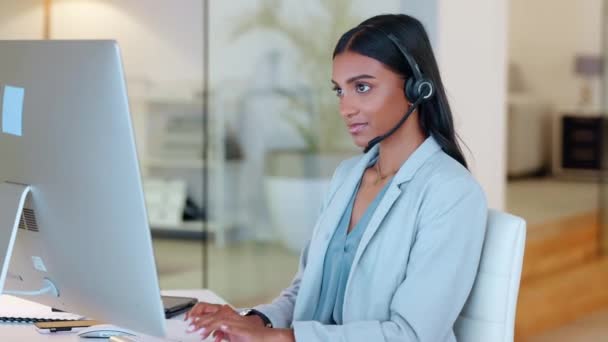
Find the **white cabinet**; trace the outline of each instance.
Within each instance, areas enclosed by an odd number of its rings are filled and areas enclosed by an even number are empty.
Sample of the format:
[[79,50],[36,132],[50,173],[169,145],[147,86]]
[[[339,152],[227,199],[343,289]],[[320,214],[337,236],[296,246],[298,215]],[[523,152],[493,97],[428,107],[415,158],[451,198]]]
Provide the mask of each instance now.
[[551,141],[550,137],[551,131],[549,126],[551,117],[549,106],[536,97],[531,96],[510,94],[508,100],[507,123],[507,173],[509,177],[524,176],[534,174],[549,168],[550,146]]

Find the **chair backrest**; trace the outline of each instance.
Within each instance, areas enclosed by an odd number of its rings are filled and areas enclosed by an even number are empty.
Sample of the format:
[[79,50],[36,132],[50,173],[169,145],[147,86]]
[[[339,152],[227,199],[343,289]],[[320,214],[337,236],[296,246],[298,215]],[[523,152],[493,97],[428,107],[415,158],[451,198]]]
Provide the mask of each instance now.
[[524,251],[526,230],[526,223],[522,218],[494,210],[490,210],[488,214],[488,224],[480,263],[477,276],[471,293],[454,327],[458,342],[511,342],[514,338],[514,329],[516,309]]

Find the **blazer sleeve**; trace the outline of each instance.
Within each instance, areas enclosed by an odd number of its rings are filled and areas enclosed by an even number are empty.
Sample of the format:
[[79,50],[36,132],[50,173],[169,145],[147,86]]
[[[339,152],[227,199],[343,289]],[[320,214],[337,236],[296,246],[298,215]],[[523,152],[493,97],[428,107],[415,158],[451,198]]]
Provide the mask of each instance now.
[[[301,253],[298,270],[289,287],[283,290],[278,297],[273,300],[272,303],[259,305],[253,308],[267,316],[274,328],[291,328],[296,298],[300,287],[301,279],[306,267],[310,240]],[[328,204],[332,193],[336,190],[348,169],[347,164],[352,161],[349,160],[341,163],[335,170],[328,190],[321,205],[320,214],[322,214]]]
[[478,269],[486,227],[487,209],[485,197],[480,187],[472,178],[464,177],[450,180],[428,192],[420,207],[415,238],[412,244],[405,278],[396,290],[390,306],[390,319],[385,321],[362,321],[352,322],[342,325],[325,325],[312,321],[297,321],[293,323],[296,341],[370,341],[431,342],[444,341],[451,336],[455,322],[464,305],[473,285]]

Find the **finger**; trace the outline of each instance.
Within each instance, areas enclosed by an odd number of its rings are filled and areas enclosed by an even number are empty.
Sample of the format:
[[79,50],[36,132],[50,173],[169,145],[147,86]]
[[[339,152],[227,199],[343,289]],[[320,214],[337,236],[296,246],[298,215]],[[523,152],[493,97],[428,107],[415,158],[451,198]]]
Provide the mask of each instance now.
[[205,303],[203,302],[198,302],[192,309],[186,313],[185,318],[184,320],[188,320],[194,316],[204,315],[204,314],[216,312],[221,308],[221,305]]
[[190,333],[196,332],[202,328],[206,328],[209,323],[216,319],[220,319],[224,315],[217,313],[209,313],[202,316],[192,316],[188,324],[187,332]]
[[218,314],[220,313],[228,315],[240,316],[233,308],[227,305],[212,305],[212,306],[204,308],[202,314],[198,316],[201,316],[207,314]]
[[201,327],[200,330],[196,331],[201,337],[202,340],[206,340],[211,334],[218,331],[218,327],[223,323],[213,323],[209,325],[204,327]]
[[205,324],[200,326],[199,328],[196,328],[193,330],[199,332],[202,338],[205,339],[214,332],[219,331],[221,325],[232,325],[239,324],[239,321],[233,317],[229,317],[215,316],[213,319],[207,320]]
[[190,317],[190,316],[195,314],[200,310],[200,306],[205,304],[203,303],[199,302],[189,310],[186,312],[184,320],[188,320]]
[[221,316],[214,315],[214,317],[206,317],[200,321],[195,323],[190,327],[192,327],[188,332],[196,332],[200,334],[204,339],[208,337],[211,333],[217,330],[220,325],[226,322],[226,318]]
[[190,330],[194,331],[198,330],[202,327],[206,327],[212,322],[218,320],[225,320],[230,318],[235,319],[243,319],[243,317],[241,316],[229,306],[220,306],[216,312],[210,313],[203,315],[192,317],[192,321],[190,325],[193,328]]
[[221,307],[221,305],[200,302],[194,306],[187,314],[189,317],[193,315],[199,315],[207,313],[210,313],[218,311]]
[[224,332],[217,330],[213,333],[213,335],[215,338],[214,342],[222,342],[225,338]]

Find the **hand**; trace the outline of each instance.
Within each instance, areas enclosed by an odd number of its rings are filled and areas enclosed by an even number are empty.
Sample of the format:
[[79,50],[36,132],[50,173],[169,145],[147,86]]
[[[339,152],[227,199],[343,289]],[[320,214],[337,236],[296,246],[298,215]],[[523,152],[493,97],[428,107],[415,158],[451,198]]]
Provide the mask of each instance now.
[[[222,305],[206,303],[204,302],[199,302],[189,311],[185,315],[184,321],[198,317],[201,317],[208,314],[217,312],[222,306]],[[264,321],[259,316],[255,315],[250,315],[245,317],[245,318],[253,323],[257,324],[261,326],[265,326]]]
[[[192,309],[186,313],[184,320],[186,321],[190,320],[191,321],[189,330],[186,332],[192,333],[200,329],[196,324],[200,319],[200,318],[208,316],[217,312],[222,308],[222,305],[203,302],[198,302]],[[215,342],[219,342],[223,341],[224,337],[222,332],[219,331],[214,333]]]
[[203,302],[198,302],[195,306],[186,313],[184,320],[186,321],[190,319],[193,319],[201,317],[205,315],[217,312],[222,306],[222,305]]
[[[235,341],[293,341],[293,339],[286,339],[289,335],[283,330],[266,328],[261,318],[255,315],[245,317],[241,316],[233,309],[229,306],[223,305],[212,304],[201,302],[186,314],[185,320],[191,320],[189,332],[199,331],[203,340],[213,333],[216,342],[226,339],[232,342]],[[226,330],[231,330],[228,334]]]

